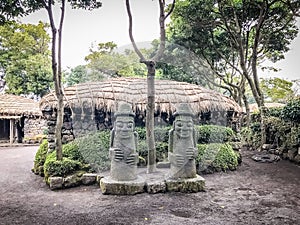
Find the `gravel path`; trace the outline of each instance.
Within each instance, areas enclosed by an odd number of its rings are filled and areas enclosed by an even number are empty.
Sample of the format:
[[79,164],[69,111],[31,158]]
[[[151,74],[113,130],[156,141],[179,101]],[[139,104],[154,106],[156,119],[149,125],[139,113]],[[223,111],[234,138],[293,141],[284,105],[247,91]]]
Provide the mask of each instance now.
[[252,224],[299,224],[300,218],[300,167],[286,161],[263,164],[252,161],[250,157],[254,152],[243,151],[243,162],[237,171],[210,175],[205,175],[207,191],[193,194],[171,193],[150,195],[145,193],[132,196],[120,196],[102,195],[98,186],[83,186],[65,190],[51,191],[41,177],[34,175],[31,170],[35,153],[38,147],[34,147],[0,148],[0,224],[6,225],[15,224],[29,225],[36,224],[105,224],[129,224],[161,224],[168,225],[181,224],[185,225],[196,224]]

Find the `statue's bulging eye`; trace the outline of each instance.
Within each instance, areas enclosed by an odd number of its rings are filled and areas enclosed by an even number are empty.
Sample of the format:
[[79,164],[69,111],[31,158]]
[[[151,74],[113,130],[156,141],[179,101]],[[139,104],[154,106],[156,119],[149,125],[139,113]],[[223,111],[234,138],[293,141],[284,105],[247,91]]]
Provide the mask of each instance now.
[[133,127],[133,123],[128,123],[127,126],[127,128],[132,129]]
[[178,127],[182,127],[184,125],[181,123],[182,122],[178,123],[177,124]]
[[117,122],[116,125],[117,128],[122,128],[123,127],[123,123],[121,122]]

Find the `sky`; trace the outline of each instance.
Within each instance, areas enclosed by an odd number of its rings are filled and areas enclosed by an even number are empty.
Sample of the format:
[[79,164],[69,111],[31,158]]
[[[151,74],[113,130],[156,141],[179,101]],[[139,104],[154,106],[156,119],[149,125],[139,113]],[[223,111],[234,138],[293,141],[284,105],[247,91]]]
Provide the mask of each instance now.
[[[73,67],[85,63],[84,59],[89,53],[89,49],[92,44],[97,44],[103,42],[107,42],[112,41],[120,47],[130,45],[130,41],[128,33],[128,18],[124,0],[102,0],[103,6],[99,9],[91,11],[78,9],[74,10],[68,7],[66,11],[65,20],[63,30],[63,37],[62,62],[64,67],[68,66]],[[131,6],[133,17],[133,32],[136,42],[148,42],[159,37],[158,10],[156,1],[148,0],[131,0]],[[38,23],[38,21],[48,22],[48,18],[45,10],[41,10],[37,12],[23,18],[22,17],[22,22],[29,23]]]
[[[100,43],[112,41],[118,45],[118,47],[130,46],[130,41],[128,33],[128,18],[124,0],[102,0],[103,6],[99,9],[91,11],[78,9],[74,10],[67,6],[63,31],[62,65],[64,69],[72,68],[78,65],[85,64],[84,57],[89,54],[89,48],[93,45]],[[131,4],[133,19],[133,31],[134,37],[137,43],[149,42],[159,37],[158,8],[157,1],[149,0],[131,0]],[[300,61],[300,33],[292,43],[289,52],[285,54],[285,59],[275,64],[267,63],[267,65],[272,65],[279,69],[278,73],[270,72],[264,72],[260,71],[260,76],[265,77],[279,77],[290,80],[296,79],[300,79],[299,63]],[[23,18],[21,22],[37,24],[39,21],[48,22],[46,10],[41,10]],[[300,29],[300,19],[297,24]],[[56,12],[59,11],[57,7]],[[56,15],[57,19],[59,14]]]

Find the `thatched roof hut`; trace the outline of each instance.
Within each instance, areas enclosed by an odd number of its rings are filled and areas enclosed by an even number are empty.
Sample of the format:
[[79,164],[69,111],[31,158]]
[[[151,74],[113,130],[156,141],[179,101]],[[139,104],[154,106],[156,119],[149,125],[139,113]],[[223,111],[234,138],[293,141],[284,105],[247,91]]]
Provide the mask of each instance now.
[[0,142],[10,142],[11,144],[15,141],[22,142],[25,137],[28,138],[37,134],[41,132],[40,128],[45,125],[41,121],[43,116],[41,111],[39,108],[39,103],[27,98],[19,96],[6,94],[1,94],[0,97]]
[[[97,109],[105,109],[105,111],[114,112],[119,102],[127,102],[132,104],[134,112],[142,112],[146,110],[147,98],[147,83],[146,79],[138,78],[117,78],[99,82],[86,83],[78,84],[74,86],[65,88],[64,92],[65,96],[64,103],[66,107],[75,108],[94,107]],[[200,86],[183,82],[179,82],[167,80],[155,80],[155,103],[157,111],[164,112],[172,114],[175,110],[176,105],[179,103],[189,103],[192,109],[197,113],[211,111],[230,111],[240,112],[242,111],[239,105],[233,100],[215,91],[204,88]],[[41,110],[52,108],[56,108],[57,101],[54,93],[53,92],[41,98],[40,105]]]
[[27,98],[19,96],[6,94],[2,94],[1,96],[0,94],[0,118],[18,118],[22,116],[42,116],[42,112],[39,108],[39,103]]
[[[126,102],[132,105],[132,108],[136,115],[134,123],[138,126],[144,126],[147,102],[147,80],[140,78],[118,78],[104,81],[78,84],[74,86],[65,88],[64,93],[64,118],[62,138],[63,143],[66,143],[73,139],[94,131],[112,128],[112,117],[117,108],[119,103]],[[173,113],[176,109],[177,103],[189,103],[195,114],[195,121],[201,123],[203,120],[211,122],[210,118],[217,118],[219,123],[232,126],[233,122],[233,118],[237,118],[242,109],[233,100],[214,91],[192,84],[167,80],[156,80],[155,83],[155,125],[170,125],[174,119]],[[42,98],[40,102],[40,107],[49,122],[48,125],[48,134],[49,149],[54,149],[55,147],[53,136],[55,128],[57,100],[53,91]],[[211,112],[215,112],[216,115],[211,116]]]

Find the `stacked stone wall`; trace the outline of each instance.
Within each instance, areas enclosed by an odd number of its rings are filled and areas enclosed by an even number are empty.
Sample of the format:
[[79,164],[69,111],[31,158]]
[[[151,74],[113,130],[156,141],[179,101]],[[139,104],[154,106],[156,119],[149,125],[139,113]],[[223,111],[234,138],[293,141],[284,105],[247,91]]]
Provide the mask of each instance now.
[[38,117],[33,117],[31,118],[25,118],[24,123],[24,140],[30,139],[34,139],[38,136],[40,136],[44,134],[47,129],[47,122],[44,118]]
[[[62,131],[62,140],[63,144],[70,142],[76,138],[84,136],[92,132],[99,130],[111,129],[113,124],[112,117],[113,114],[102,109],[99,110],[88,107],[75,107],[71,109],[69,108],[64,108],[64,119]],[[229,114],[226,112],[208,112],[199,114],[197,118],[195,118],[195,124],[217,124],[230,127],[237,131],[238,131],[240,126],[238,116],[233,113]],[[55,136],[56,114],[56,110],[52,110],[43,112],[47,119],[48,140],[49,144],[49,151],[54,150],[55,146]],[[174,121],[174,117],[165,113],[155,114],[155,124],[158,125],[167,124],[171,125]],[[135,121],[137,126],[144,126],[145,115],[142,114],[135,117]]]

